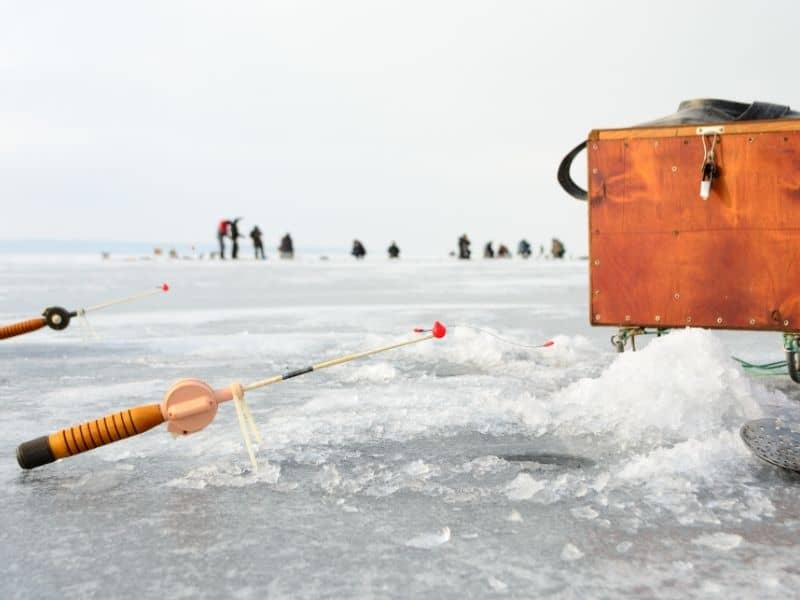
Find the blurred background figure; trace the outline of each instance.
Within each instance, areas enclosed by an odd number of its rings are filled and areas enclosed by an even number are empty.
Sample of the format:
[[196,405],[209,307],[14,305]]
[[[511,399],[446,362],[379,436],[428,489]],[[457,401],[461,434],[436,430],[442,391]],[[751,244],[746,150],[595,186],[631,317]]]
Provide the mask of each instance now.
[[525,239],[519,241],[517,253],[521,256],[526,259],[530,257],[532,252],[530,243]]
[[557,238],[552,238],[551,245],[551,253],[553,257],[560,259],[564,257],[565,252],[565,248],[563,243]]
[[459,255],[459,259],[463,259],[468,260],[471,254],[470,247],[471,243],[466,233],[461,236],[458,239]]
[[399,258],[400,250],[395,241],[392,241],[390,245],[387,250],[390,259],[395,259]]
[[360,241],[356,239],[353,241],[353,245],[351,253],[356,259],[363,259],[366,254],[366,249]]
[[249,234],[253,242],[254,249],[255,255],[255,259],[258,260],[260,255],[261,260],[266,260],[262,239],[262,233],[259,227],[255,225]]
[[506,245],[502,244],[500,244],[500,245],[497,252],[497,257],[500,258],[511,258],[511,254],[510,251]]
[[220,259],[225,260],[225,245],[224,241],[228,233],[228,229],[230,224],[230,220],[221,220],[218,226],[217,235],[220,250],[219,255]]
[[241,216],[229,222],[229,235],[232,241],[232,247],[231,258],[235,260],[238,258],[238,252],[239,248],[238,243],[238,239],[243,236],[239,235],[238,223],[241,219]]
[[484,258],[494,258],[495,254],[495,253],[492,246],[492,241],[488,241],[484,248],[483,255]]
[[286,233],[281,239],[280,244],[278,248],[280,258],[285,259],[292,259],[294,254],[293,246],[293,242],[291,237],[289,233]]

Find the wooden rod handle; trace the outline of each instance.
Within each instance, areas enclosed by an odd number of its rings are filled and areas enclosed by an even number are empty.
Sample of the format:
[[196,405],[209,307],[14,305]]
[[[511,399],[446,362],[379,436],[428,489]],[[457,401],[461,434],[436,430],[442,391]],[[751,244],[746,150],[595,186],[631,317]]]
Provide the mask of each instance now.
[[3,326],[0,326],[0,339],[4,339],[32,332],[41,328],[47,323],[44,317],[36,317],[36,318],[23,321]]
[[125,410],[61,430],[55,433],[23,443],[17,448],[17,460],[22,469],[31,469],[64,458],[71,456],[142,433],[164,422],[159,403],[140,406]]

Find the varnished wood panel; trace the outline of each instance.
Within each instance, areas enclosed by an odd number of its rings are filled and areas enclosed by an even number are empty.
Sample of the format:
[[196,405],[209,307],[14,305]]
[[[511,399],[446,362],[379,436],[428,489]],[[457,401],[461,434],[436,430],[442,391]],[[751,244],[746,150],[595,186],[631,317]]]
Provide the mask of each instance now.
[[702,141],[692,127],[690,135],[650,137],[636,136],[604,138],[602,131],[588,142],[589,190],[591,324],[599,325],[665,327],[694,326],[759,330],[800,331],[800,134],[798,121],[783,121],[784,131],[765,131],[761,123],[751,123],[753,129],[730,134],[728,126],[717,145],[716,161],[720,170],[707,201],[700,198],[699,190],[703,150]]
[[[697,125],[664,125],[659,126],[632,128],[594,130],[590,132],[588,137],[589,141],[603,140],[649,138],[675,137],[692,136],[696,134]],[[793,120],[785,119],[742,122],[727,122],[716,124],[725,128],[725,134],[739,134],[743,133],[752,134],[776,132],[782,132],[800,129],[800,119]],[[704,124],[703,127],[713,127],[715,124]]]

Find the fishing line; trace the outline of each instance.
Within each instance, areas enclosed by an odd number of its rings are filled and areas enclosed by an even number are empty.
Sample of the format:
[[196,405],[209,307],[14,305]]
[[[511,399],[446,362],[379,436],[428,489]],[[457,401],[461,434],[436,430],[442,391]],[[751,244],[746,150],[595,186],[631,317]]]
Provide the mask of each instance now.
[[541,344],[535,345],[525,344],[502,337],[489,330],[475,326],[461,323],[458,323],[450,327],[452,329],[457,328],[468,329],[482,333],[498,340],[508,345],[528,349],[539,349],[555,345],[553,341],[549,340]]

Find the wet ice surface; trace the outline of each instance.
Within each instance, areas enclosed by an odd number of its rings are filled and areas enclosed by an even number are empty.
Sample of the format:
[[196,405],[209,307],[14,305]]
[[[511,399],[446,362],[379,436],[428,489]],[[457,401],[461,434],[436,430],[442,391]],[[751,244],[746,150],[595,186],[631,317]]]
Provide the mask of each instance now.
[[[739,441],[738,426],[749,417],[798,414],[799,389],[785,377],[749,378],[728,357],[733,353],[754,362],[781,359],[780,335],[683,331],[649,342],[641,352],[615,355],[608,340],[613,330],[587,327],[587,263],[522,262],[313,262],[241,264],[10,261],[0,258],[0,323],[30,317],[52,303],[74,308],[133,293],[167,280],[172,294],[96,314],[91,321],[101,339],[84,343],[77,323],[64,332],[45,330],[0,343],[0,383],[3,417],[0,427],[0,597],[76,596],[81,597],[422,597],[649,596],[793,596],[800,585],[797,541],[800,530],[800,478],[756,461]],[[453,328],[447,338],[304,376],[247,395],[264,436],[257,474],[251,471],[232,406],[223,404],[213,425],[195,435],[173,441],[163,426],[140,436],[29,472],[20,471],[13,454],[19,442],[130,406],[157,402],[175,379],[195,376],[217,386],[254,380],[343,354],[402,339],[415,327],[436,320],[475,325],[528,344],[554,339],[551,349],[525,350],[465,328]]]

